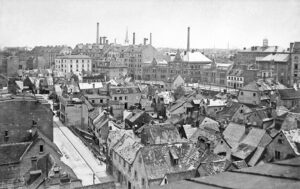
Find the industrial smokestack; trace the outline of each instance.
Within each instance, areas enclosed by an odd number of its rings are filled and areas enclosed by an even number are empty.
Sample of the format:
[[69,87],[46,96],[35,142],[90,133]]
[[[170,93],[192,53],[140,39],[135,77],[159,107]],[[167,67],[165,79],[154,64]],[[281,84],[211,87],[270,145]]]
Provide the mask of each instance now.
[[188,27],[187,40],[187,52],[191,51],[190,50],[190,27]]
[[150,45],[152,45],[152,33],[150,33]]
[[97,33],[96,40],[96,44],[99,44],[99,22],[97,22]]
[[135,32],[133,32],[133,45],[135,45]]

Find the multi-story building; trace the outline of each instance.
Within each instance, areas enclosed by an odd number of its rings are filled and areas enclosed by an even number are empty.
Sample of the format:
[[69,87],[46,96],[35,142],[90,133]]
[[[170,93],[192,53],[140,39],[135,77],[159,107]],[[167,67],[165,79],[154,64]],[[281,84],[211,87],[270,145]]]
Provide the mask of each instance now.
[[55,60],[55,69],[65,74],[73,72],[74,73],[78,72],[81,73],[86,72],[88,73],[92,71],[92,61],[90,57],[86,55],[66,55],[68,56],[57,57]]
[[230,88],[238,89],[243,87],[248,84],[252,81],[256,79],[257,77],[257,70],[255,69],[250,69],[234,68],[236,69],[231,69],[227,75],[227,87]]
[[291,76],[290,79],[291,80],[290,83],[291,85],[295,84],[299,86],[297,87],[300,87],[300,42],[293,42],[295,43],[290,43],[290,52],[291,54],[290,59],[291,63],[290,70],[291,71],[290,76]]
[[113,79],[118,79],[126,76],[128,71],[128,67],[124,65],[125,64],[120,61],[118,61],[115,59],[107,61],[100,61],[95,64],[94,62],[93,65],[93,73],[96,73],[104,76],[104,79],[108,80]]
[[285,85],[289,85],[290,83],[289,74],[290,76],[289,65],[289,61],[290,57],[289,54],[270,54],[265,57],[256,59],[256,66],[258,69],[258,77],[261,78],[272,78],[277,81]]
[[257,57],[265,57],[268,55],[276,53],[282,53],[287,52],[287,49],[281,48],[283,47],[273,46],[268,46],[268,42],[264,39],[263,46],[253,46],[250,48],[245,48],[242,50],[237,52],[235,60],[235,63],[239,65],[245,65],[249,66],[255,63]]
[[186,51],[181,53],[178,51],[173,61],[168,62],[162,61],[158,61],[154,59],[151,64],[144,64],[142,69],[143,71],[142,75],[144,80],[163,80],[163,81],[175,79],[179,74],[183,77],[185,81],[190,82],[201,82],[205,80],[204,69],[209,69],[211,65],[212,61],[205,56],[201,52],[192,50],[193,51]]
[[115,87],[111,86],[109,89],[109,93],[111,97],[112,100],[122,102],[120,103],[124,103],[124,108],[127,109],[131,106],[135,105],[136,103],[140,103],[141,97],[141,93],[140,89],[136,86],[131,86]]

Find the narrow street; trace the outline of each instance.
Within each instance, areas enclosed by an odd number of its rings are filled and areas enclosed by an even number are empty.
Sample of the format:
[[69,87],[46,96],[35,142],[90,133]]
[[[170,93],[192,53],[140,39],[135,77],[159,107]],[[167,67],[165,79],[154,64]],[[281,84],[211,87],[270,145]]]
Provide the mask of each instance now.
[[[62,161],[72,168],[78,178],[82,180],[82,185],[90,185],[94,183],[100,183],[98,178],[107,176],[106,171],[106,167],[105,163],[99,161],[77,136],[74,135],[70,129],[65,126],[59,121],[57,117],[54,117],[54,143],[56,144],[63,154]],[[93,176],[95,173],[95,177]]]

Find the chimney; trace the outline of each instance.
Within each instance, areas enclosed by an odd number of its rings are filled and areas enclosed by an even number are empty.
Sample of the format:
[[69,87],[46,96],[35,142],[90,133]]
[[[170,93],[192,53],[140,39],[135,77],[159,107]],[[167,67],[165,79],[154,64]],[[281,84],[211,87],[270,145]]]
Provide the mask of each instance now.
[[152,45],[152,33],[150,33],[150,45]]
[[102,43],[104,46],[106,42],[106,38],[108,37],[103,36],[102,39]]
[[102,37],[100,37],[100,45],[102,45]]
[[135,45],[135,32],[133,32],[133,45]]
[[99,44],[99,22],[97,22],[97,33],[96,40],[96,44]]
[[191,51],[190,50],[190,27],[186,28],[188,29],[187,38],[187,52]]
[[144,45],[148,44],[147,43],[147,40],[149,39],[145,38],[144,39]]
[[108,42],[108,38],[105,43],[108,44],[109,40]]
[[290,43],[290,48],[289,49],[291,53],[292,51],[292,50],[294,43]]

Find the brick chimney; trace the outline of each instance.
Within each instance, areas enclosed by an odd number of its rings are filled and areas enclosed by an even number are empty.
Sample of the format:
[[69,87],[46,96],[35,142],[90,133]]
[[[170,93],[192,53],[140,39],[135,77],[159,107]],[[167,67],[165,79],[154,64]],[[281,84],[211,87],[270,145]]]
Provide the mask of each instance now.
[[147,40],[149,39],[145,38],[144,39],[144,45],[148,44],[147,43]]
[[96,40],[96,44],[99,44],[99,22],[97,22],[97,31]]
[[187,52],[191,51],[190,50],[190,27],[188,27],[187,30],[188,34],[187,32]]
[[133,45],[135,45],[135,32],[133,32]]

